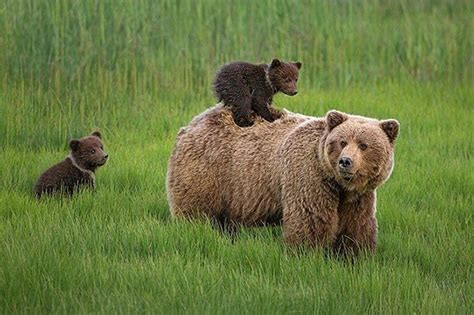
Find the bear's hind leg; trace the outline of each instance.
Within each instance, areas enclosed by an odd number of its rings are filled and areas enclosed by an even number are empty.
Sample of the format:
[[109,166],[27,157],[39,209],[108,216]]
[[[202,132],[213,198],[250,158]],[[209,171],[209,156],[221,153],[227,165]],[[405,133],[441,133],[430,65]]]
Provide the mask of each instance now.
[[234,241],[239,231],[239,227],[237,223],[229,219],[228,214],[227,216],[228,211],[226,209],[222,211],[220,215],[212,217],[212,226],[217,230],[223,234],[228,236]]

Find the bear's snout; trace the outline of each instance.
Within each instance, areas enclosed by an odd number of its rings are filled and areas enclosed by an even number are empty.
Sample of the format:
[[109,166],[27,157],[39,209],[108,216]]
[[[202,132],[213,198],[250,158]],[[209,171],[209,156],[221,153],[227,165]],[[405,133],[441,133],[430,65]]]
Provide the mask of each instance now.
[[353,166],[353,162],[351,158],[347,157],[341,157],[338,162],[339,168],[342,170],[347,171],[351,170],[352,166]]
[[97,163],[98,166],[102,166],[107,162],[109,154],[108,156],[108,154],[104,152],[104,153],[101,159],[98,160]]

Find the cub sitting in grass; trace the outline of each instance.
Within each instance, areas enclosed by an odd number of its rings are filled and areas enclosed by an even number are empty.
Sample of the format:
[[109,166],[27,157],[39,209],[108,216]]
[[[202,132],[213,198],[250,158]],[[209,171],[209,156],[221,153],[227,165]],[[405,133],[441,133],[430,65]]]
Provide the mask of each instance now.
[[274,58],[270,65],[264,64],[257,65],[244,62],[235,62],[224,65],[217,73],[214,83],[214,92],[219,102],[223,101],[224,105],[231,108],[235,123],[241,127],[247,127],[252,125],[251,114],[251,110],[266,120],[272,122],[276,119],[280,118],[282,113],[271,106],[273,96],[279,92],[292,96],[297,94],[297,84],[301,62],[283,62]]
[[91,135],[78,139],[74,139],[70,141],[69,145],[71,152],[63,161],[51,167],[42,174],[35,185],[34,190],[36,197],[39,198],[45,194],[52,194],[58,192],[71,196],[74,192],[83,187],[95,187],[95,170],[106,163],[108,155],[104,150],[101,139],[101,135],[99,131],[94,131]]

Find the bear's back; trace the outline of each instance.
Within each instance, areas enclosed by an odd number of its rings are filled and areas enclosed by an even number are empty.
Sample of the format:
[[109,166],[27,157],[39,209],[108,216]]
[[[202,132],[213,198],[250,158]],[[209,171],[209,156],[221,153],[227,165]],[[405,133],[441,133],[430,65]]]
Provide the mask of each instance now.
[[49,194],[61,191],[62,192],[68,194],[72,194],[77,187],[82,184],[86,184],[93,179],[92,178],[75,167],[68,158],[67,159],[51,167],[43,173],[35,184],[34,191],[36,196],[40,197],[44,194]]
[[228,216],[237,221],[253,224],[279,215],[281,208],[279,198],[279,171],[280,163],[279,148],[287,136],[300,124],[313,118],[286,112],[281,119],[271,123],[258,119],[252,127],[240,128],[234,123],[231,111],[219,105],[195,117],[187,127],[181,129],[169,164],[167,182],[167,191],[172,213],[177,216],[192,216],[196,211],[212,216],[217,216],[224,208]]

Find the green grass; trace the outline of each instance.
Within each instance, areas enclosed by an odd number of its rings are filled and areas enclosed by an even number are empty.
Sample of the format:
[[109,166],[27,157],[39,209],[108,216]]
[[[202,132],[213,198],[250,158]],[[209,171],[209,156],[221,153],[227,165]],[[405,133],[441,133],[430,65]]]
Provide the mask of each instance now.
[[[472,130],[474,97],[474,31],[473,4],[469,1],[232,1],[94,1],[3,0],[0,4],[0,261],[0,313],[312,313],[474,313],[473,214],[474,171]],[[399,119],[402,131],[396,146],[396,165],[391,179],[378,191],[379,247],[377,254],[349,264],[323,256],[319,251],[296,254],[284,247],[280,228],[244,229],[233,243],[204,223],[171,221],[165,194],[166,164],[179,127],[186,125],[192,117],[215,103],[211,90],[212,77],[218,65],[231,60],[270,61],[274,56],[303,61],[298,97],[276,96],[276,106],[319,117],[332,108],[371,117]],[[43,170],[67,156],[67,140],[88,134],[95,127],[101,128],[111,160],[97,172],[97,192],[84,192],[71,199],[52,198],[37,202],[32,196],[32,185]]]

